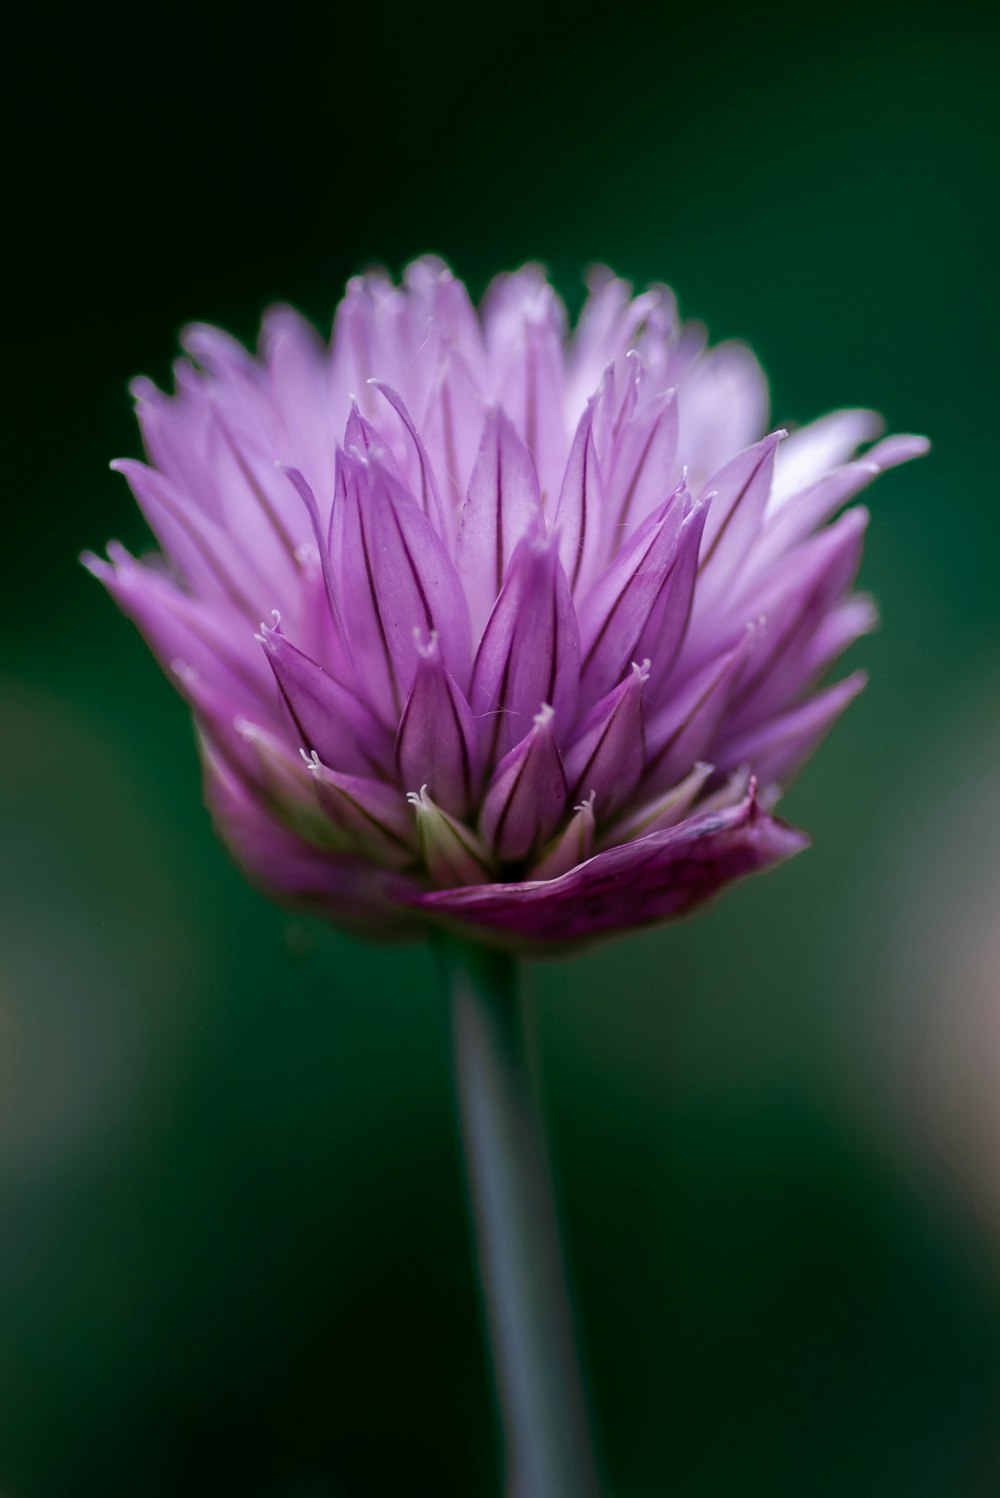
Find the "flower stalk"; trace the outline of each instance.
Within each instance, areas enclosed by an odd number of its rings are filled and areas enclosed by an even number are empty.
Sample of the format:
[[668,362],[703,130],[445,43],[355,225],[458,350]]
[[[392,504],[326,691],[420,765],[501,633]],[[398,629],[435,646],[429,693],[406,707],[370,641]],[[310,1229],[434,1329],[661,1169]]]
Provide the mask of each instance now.
[[444,936],[437,943],[450,994],[453,1050],[460,1124],[495,1383],[502,1417],[508,1498],[597,1498],[599,1483],[579,1366],[545,1142],[526,1046],[524,1017],[516,962],[511,956]]

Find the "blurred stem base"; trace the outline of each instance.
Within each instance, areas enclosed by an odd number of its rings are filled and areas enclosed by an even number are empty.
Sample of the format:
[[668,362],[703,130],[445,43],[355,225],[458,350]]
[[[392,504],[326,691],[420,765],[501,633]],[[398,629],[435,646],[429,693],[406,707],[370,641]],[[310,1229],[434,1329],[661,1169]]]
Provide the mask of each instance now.
[[596,1498],[599,1486],[578,1362],[544,1136],[528,1059],[517,966],[512,957],[446,936],[436,942],[449,989],[456,1087],[463,1146],[495,1381],[503,1421],[507,1498]]

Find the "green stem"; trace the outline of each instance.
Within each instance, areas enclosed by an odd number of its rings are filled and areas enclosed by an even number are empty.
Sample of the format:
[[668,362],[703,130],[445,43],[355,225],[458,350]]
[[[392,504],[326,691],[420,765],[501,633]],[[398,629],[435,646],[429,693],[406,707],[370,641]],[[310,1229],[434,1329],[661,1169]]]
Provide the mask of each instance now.
[[512,1498],[596,1498],[599,1490],[575,1345],[543,1133],[531,1082],[515,963],[510,957],[447,937],[439,943],[451,995],[454,1055],[461,1128],[490,1343],[505,1440],[508,1495]]

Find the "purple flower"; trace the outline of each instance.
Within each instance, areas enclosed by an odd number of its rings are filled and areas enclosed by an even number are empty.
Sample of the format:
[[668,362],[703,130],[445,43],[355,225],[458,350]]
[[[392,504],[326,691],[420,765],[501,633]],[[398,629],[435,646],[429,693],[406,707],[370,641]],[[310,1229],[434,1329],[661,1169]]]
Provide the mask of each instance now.
[[135,622],[192,707],[204,764],[207,799],[218,830],[249,876],[275,895],[372,934],[410,934],[430,920],[524,950],[563,945],[680,915],[730,880],[798,852],[805,837],[770,814],[779,792],[864,682],[860,673],[821,687],[831,663],[874,622],[872,603],[851,592],[862,548],[866,512],[843,507],[879,473],[927,449],[923,438],[891,437],[856,455],[880,430],[872,412],[843,410],[792,433],[768,430],[768,387],[751,352],[737,343],[708,348],[701,328],[681,322],[665,287],[633,297],[627,284],[599,271],[576,330],[537,267],[497,278],[477,314],[462,285],[437,260],[411,264],[399,288],[378,273],[351,281],[336,314],[330,348],[289,308],[267,313],[257,357],[216,328],[189,327],[172,398],[142,379],[133,386],[148,462],[119,461],[164,556],[139,562],[118,545],[85,561]]

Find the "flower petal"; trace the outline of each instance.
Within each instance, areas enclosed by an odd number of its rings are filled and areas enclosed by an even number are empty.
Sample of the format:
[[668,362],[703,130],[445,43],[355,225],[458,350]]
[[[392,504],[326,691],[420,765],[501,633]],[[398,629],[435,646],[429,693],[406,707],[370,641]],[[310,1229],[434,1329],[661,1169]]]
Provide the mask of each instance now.
[[814,532],[883,472],[925,454],[930,449],[927,440],[921,437],[900,436],[885,439],[855,461],[830,471],[808,487],[789,497],[779,509],[768,511],[763,532],[749,559],[749,571],[755,576],[787,553],[800,541]]
[[531,729],[500,763],[487,789],[479,822],[479,830],[500,861],[508,863],[524,860],[555,831],[565,812],[567,795],[566,778],[553,730],[553,709],[546,703],[535,718]]
[[737,685],[757,629],[749,627],[737,644],[717,657],[690,677],[672,693],[671,699],[656,716],[647,720],[646,734],[647,750],[643,780],[648,790],[672,786],[694,762],[710,757],[712,743]]
[[629,797],[641,778],[645,755],[645,741],[642,704],[643,689],[649,675],[649,660],[641,666],[633,664],[628,676],[587,714],[565,756],[569,799],[595,791],[602,822]]
[[734,712],[751,703],[760,689],[778,697],[793,691],[800,677],[799,658],[827,614],[843,598],[857,573],[869,513],[857,506],[840,517],[838,521],[804,543],[770,574],[767,580],[745,605],[746,609],[763,620],[764,626],[755,637],[753,650],[730,708]]
[[600,853],[557,879],[434,891],[414,897],[413,904],[427,915],[480,940],[522,951],[552,951],[683,915],[735,879],[773,865],[799,852],[808,842],[803,834],[762,811],[752,790],[738,806],[693,817],[678,826]]
[[543,493],[555,496],[567,455],[568,438],[562,348],[566,323],[564,307],[538,267],[528,266],[513,275],[498,277],[488,289],[481,309],[491,374],[491,396],[502,405],[532,456]]
[[389,724],[397,723],[419,661],[413,630],[438,633],[443,659],[461,687],[468,678],[469,638],[468,611],[458,576],[441,540],[413,498],[398,483],[378,458],[340,453],[339,464],[344,479],[334,506],[331,551],[344,628],[361,684],[374,708]]
[[312,325],[291,307],[278,305],[268,309],[263,318],[260,345],[261,359],[268,372],[275,403],[290,439],[291,462],[302,471],[313,488],[325,489],[333,472],[336,442],[328,380],[328,360],[325,345]]
[[499,593],[512,555],[521,538],[541,524],[540,492],[533,459],[504,412],[495,410],[488,414],[462,512],[456,550],[456,563],[470,606],[474,633],[478,639]]
[[555,879],[589,858],[592,852],[595,832],[594,797],[593,793],[575,808],[573,817],[543,852],[530,871],[530,880],[550,880]]
[[432,801],[425,786],[418,792],[408,793],[408,800],[414,811],[422,860],[435,882],[448,887],[479,884],[493,873],[491,862],[477,835],[460,820],[451,816]]
[[485,408],[481,390],[458,350],[447,347],[442,353],[429,385],[426,402],[419,424],[424,443],[434,470],[451,529],[464,500],[478,448],[479,438],[485,418]]
[[637,658],[651,660],[648,695],[650,703],[661,700],[665,688],[669,688],[673,668],[681,650],[688,629],[695,589],[699,550],[707,506],[699,500],[694,502],[683,521],[676,549],[676,556],[652,609],[635,649]]
[[276,623],[273,627],[262,626],[258,640],[263,646],[301,747],[316,752],[325,763],[340,771],[352,774],[384,776],[392,763],[392,737],[386,728],[356,692],[350,690],[289,641]]
[[582,644],[581,693],[585,707],[600,699],[620,680],[634,658],[650,657],[655,678],[662,680],[673,663],[687,624],[705,504],[692,501],[683,483],[673,496],[653,512],[595,585],[581,607]]
[[625,818],[615,822],[602,839],[603,846],[610,846],[631,841],[676,825],[688,816],[704,785],[713,772],[714,766],[698,761],[684,779]]
[[369,382],[384,398],[398,417],[412,444],[416,459],[419,483],[414,491],[424,514],[443,538],[449,534],[448,521],[436,483],[434,473],[421,437],[402,398],[390,385],[373,378]]
[[311,756],[302,756],[315,784],[319,800],[347,849],[373,858],[387,867],[405,868],[417,862],[417,839],[405,796],[398,788],[368,777],[343,774],[324,765],[314,751]]
[[555,530],[558,536],[559,555],[573,592],[589,586],[598,557],[606,509],[600,470],[593,433],[593,406],[589,403],[577,428],[569,454],[555,516]]
[[634,415],[621,423],[612,454],[605,464],[609,533],[615,549],[650,512],[670,496],[676,482],[675,468],[678,434],[678,412],[676,391],[668,390],[647,398],[643,389],[643,367],[637,356],[632,355],[628,361],[630,377],[636,388]]
[[785,786],[792,775],[811,754],[839,716],[863,689],[867,681],[867,673],[858,671],[793,709],[751,731],[720,746],[718,753],[719,768],[724,769],[745,763],[750,765],[762,786],[777,784]]
[[314,912],[360,934],[381,939],[411,938],[418,934],[421,924],[408,904],[419,890],[395,873],[363,859],[314,848],[280,825],[228,771],[208,744],[201,743],[201,755],[205,772],[205,797],[215,830],[250,880],[273,898]]
[[705,484],[705,494],[711,494],[699,558],[699,606],[708,606],[726,589],[750,548],[760,529],[771,489],[776,452],[785,432],[780,429],[736,456]]
[[411,690],[403,711],[396,739],[396,760],[402,785],[426,787],[438,805],[455,816],[462,817],[470,808],[480,780],[475,723],[467,701],[444,667],[436,635],[427,644],[419,647],[419,659]]
[[108,562],[88,552],[81,557],[85,566],[105,587],[125,614],[133,620],[163,668],[169,672],[177,659],[188,663],[210,683],[254,711],[272,712],[273,683],[246,624],[234,631],[232,614],[201,602],[182,592],[163,572],[136,560],[118,542],[108,545]]
[[502,589],[483,634],[474,665],[469,698],[474,714],[483,720],[480,731],[485,761],[490,763],[523,738],[543,701],[553,705],[557,725],[572,723],[575,715],[580,669],[579,631],[566,577],[560,563],[555,543],[536,533],[523,539],[514,552]]
[[791,432],[777,455],[775,465],[774,482],[769,504],[769,516],[781,509],[787,500],[822,477],[825,473],[849,460],[860,445],[879,436],[883,428],[882,418],[876,411],[863,409],[843,409],[829,414]]
[[693,361],[681,381],[679,389],[680,428],[679,450],[690,465],[690,482],[697,493],[710,474],[718,471],[728,460],[759,439],[766,428],[768,409],[768,389],[766,379],[751,349],[737,342],[726,342],[716,346]]
[[286,607],[293,597],[294,570],[279,563],[272,577],[244,547],[239,537],[219,525],[159,473],[136,460],[115,460],[110,467],[125,476],[145,517],[164,550],[194,592],[205,599],[228,604],[249,620],[258,617],[265,603],[276,599]]
[[581,400],[592,393],[608,365],[623,360],[630,348],[646,341],[644,335],[655,323],[659,342],[673,329],[677,315],[672,296],[665,287],[653,287],[633,298],[631,283],[617,278],[605,267],[595,265],[587,273],[588,297],[583,308],[568,351],[568,360],[572,395]]

